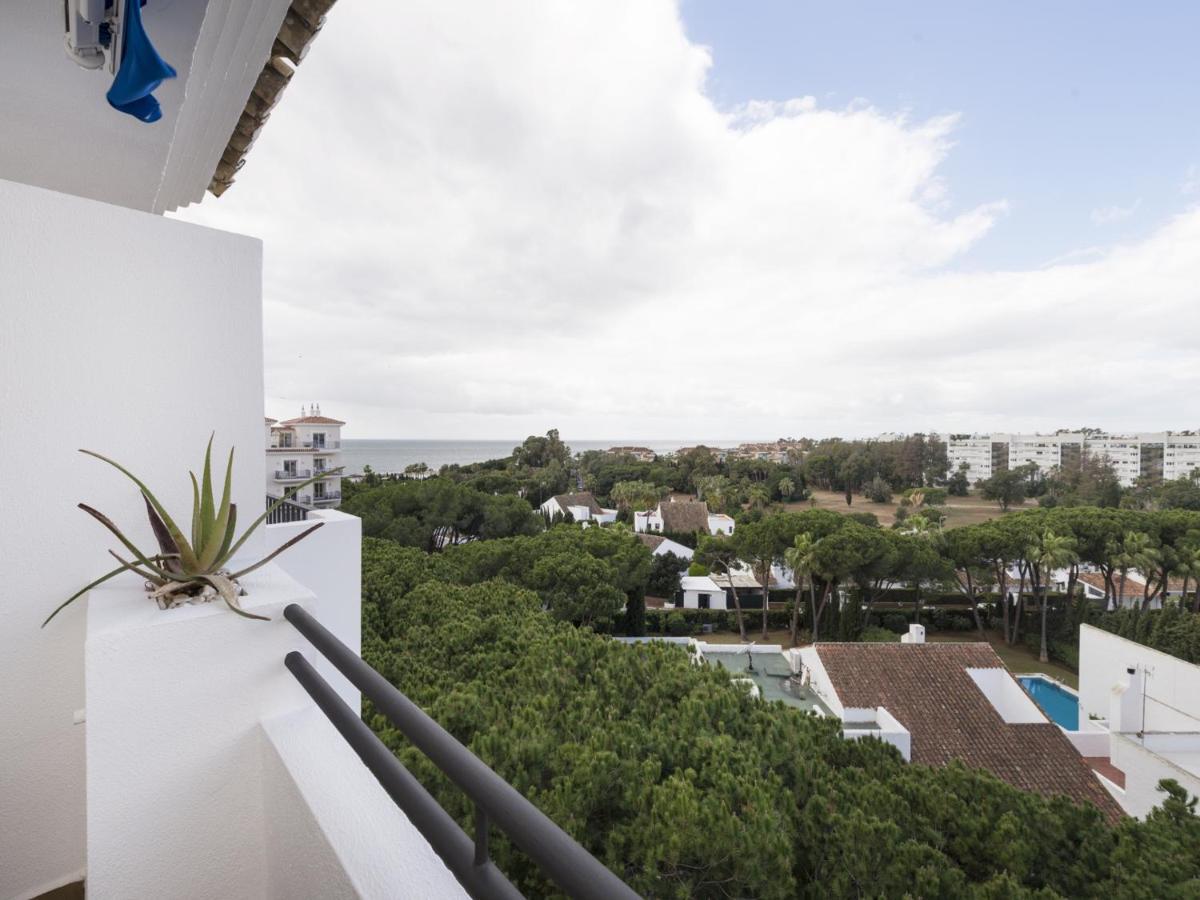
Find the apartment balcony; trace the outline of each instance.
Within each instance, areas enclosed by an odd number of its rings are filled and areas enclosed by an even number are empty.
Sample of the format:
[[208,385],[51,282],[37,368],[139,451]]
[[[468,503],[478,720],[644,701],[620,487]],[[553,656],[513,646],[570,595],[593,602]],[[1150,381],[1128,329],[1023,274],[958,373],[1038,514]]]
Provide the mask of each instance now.
[[[489,857],[489,837],[498,830],[525,852],[568,897],[624,899],[636,896],[623,882],[359,657],[361,522],[336,511],[318,510],[305,520],[266,528],[267,550],[280,546],[320,520],[324,526],[308,539],[304,553],[288,553],[242,580],[244,609],[270,619],[251,623],[218,603],[161,611],[147,601],[142,585],[133,578],[91,591],[85,648],[87,814],[87,895],[96,898],[193,896],[231,898],[517,898],[521,895]],[[360,693],[467,796],[476,811],[469,833],[441,807],[362,720]],[[160,678],[163,658],[171,660],[172,678]]]
[[302,481],[312,477],[312,470],[297,470],[292,471],[284,470],[276,470],[274,473],[274,480],[282,482],[293,481]]
[[332,453],[340,450],[340,440],[317,442],[301,442],[301,449],[310,450],[316,453]]
[[314,495],[311,502],[315,505],[320,505],[326,503],[339,502],[342,497],[341,491],[337,492],[327,492],[322,495]]

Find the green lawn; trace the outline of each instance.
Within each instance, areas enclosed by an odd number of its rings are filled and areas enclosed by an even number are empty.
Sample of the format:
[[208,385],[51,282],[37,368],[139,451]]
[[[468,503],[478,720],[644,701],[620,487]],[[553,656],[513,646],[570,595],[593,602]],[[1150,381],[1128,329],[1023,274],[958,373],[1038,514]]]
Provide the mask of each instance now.
[[[1075,672],[1056,662],[1039,662],[1037,653],[1022,644],[1008,646],[998,632],[986,632],[986,637],[993,648],[1012,673],[1019,674],[1040,672],[1058,679],[1073,688],[1078,689],[1078,677]],[[952,642],[971,641],[973,636],[969,633],[941,633],[927,635],[927,641]]]

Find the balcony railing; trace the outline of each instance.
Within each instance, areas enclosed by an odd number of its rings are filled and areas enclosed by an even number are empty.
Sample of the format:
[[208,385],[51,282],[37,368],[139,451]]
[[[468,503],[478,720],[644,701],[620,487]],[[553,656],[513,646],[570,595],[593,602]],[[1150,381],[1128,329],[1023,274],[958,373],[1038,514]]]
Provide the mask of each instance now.
[[313,495],[312,500],[314,503],[318,503],[334,501],[340,501],[341,497],[341,492],[327,492],[322,495]]
[[296,470],[292,471],[284,470],[275,470],[274,477],[276,481],[297,480],[303,480],[309,478],[312,474],[311,470]]
[[343,471],[344,471],[342,467],[334,468],[324,467],[315,467],[312,474],[315,476],[341,476]]
[[266,494],[266,507],[270,511],[272,504],[279,503],[276,507],[268,513],[266,521],[267,525],[306,520],[309,510],[304,506],[292,500],[284,500],[280,503],[280,498]]
[[340,441],[334,439],[333,441],[317,442],[301,442],[302,449],[310,449],[316,452],[331,451],[340,449]]
[[518,898],[522,896],[491,860],[488,847],[491,824],[495,824],[570,897],[601,900],[639,896],[525,798],[297,604],[286,606],[284,615],[310,643],[364,694],[391,723],[473,801],[475,808],[473,841],[298,651],[287,653],[284,663],[396,803],[473,898]]

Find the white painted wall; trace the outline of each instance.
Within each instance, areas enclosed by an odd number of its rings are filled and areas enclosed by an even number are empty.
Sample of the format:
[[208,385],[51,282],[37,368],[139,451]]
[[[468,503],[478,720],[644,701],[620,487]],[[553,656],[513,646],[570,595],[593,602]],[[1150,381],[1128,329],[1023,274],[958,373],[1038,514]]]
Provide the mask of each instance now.
[[[117,471],[75,452],[81,445],[109,454],[134,469],[171,509],[190,510],[191,492],[185,466],[199,467],[208,433],[216,429],[218,450],[236,443],[235,498],[243,510],[261,509],[262,431],[261,245],[260,241],[0,180],[0,286],[5,316],[0,332],[0,442],[37,466],[4,467],[0,474],[0,558],[7,562],[0,634],[0,885],[0,898],[19,896],[76,875],[84,863],[84,726],[72,725],[74,712],[84,706],[83,667],[84,601],[69,609],[43,631],[38,626],[59,601],[114,565],[105,552],[115,541],[74,505],[87,500],[142,540],[150,539],[139,494]],[[211,365],[215,347],[222,365]]]
[[272,813],[264,803],[259,721],[311,705],[307,695],[284,665],[285,654],[307,643],[281,614],[290,602],[312,607],[313,596],[277,566],[269,565],[243,578],[245,609],[271,618],[265,622],[239,617],[219,602],[161,611],[136,581],[91,592],[86,645],[87,727],[87,891],[94,900],[140,897],[259,899],[267,894],[265,818]]
[[[1114,687],[1128,683],[1130,676],[1125,669],[1132,667],[1146,672],[1146,728],[1151,731],[1194,730],[1200,717],[1200,667],[1088,625],[1083,625],[1080,630],[1080,681],[1079,694],[1082,719],[1092,714],[1105,718],[1110,717],[1110,701]],[[1135,703],[1140,707],[1142,701],[1138,696]]]
[[1125,774],[1124,791],[1111,791],[1127,814],[1142,818],[1161,803],[1165,795],[1157,789],[1159,781],[1166,778],[1176,779],[1192,796],[1200,796],[1200,779],[1194,772],[1179,767],[1166,758],[1143,747],[1131,736],[1113,734],[1111,738],[1110,757],[1111,763]]
[[1006,668],[968,668],[965,670],[1005,722],[1012,724],[1023,724],[1034,723],[1045,724],[1049,721],[1034,701],[1021,687]]
[[[276,563],[314,595],[311,611],[316,618],[357,654],[361,649],[361,519],[333,510],[313,510],[305,521],[266,526],[266,551],[271,551],[318,522],[323,526],[277,557]],[[321,656],[313,661],[319,672],[336,688],[346,702],[356,710],[360,709],[360,693]]]
[[358,898],[369,900],[403,900],[407,898],[463,898],[468,896],[436,854],[323,715],[313,707],[263,722],[263,758],[265,801],[271,813],[267,818],[268,896],[280,900]]

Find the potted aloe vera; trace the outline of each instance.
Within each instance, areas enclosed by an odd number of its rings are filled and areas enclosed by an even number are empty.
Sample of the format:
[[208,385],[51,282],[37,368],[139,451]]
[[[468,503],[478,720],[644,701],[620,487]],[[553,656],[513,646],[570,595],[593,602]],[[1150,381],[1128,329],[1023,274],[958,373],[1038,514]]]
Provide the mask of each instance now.
[[83,502],[78,506],[108,529],[124,547],[130,558],[108,551],[121,565],[80,589],[56,608],[43,623],[43,627],[66,606],[99,585],[124,572],[131,571],[145,579],[147,593],[162,609],[220,598],[237,614],[254,619],[268,619],[242,609],[238,598],[243,592],[237,580],[262,566],[321,527],[323,523],[312,525],[257,562],[230,572],[230,562],[249,537],[278,506],[315,481],[341,469],[327,471],[292,488],[268,508],[236,539],[237,505],[231,502],[233,452],[230,448],[220,503],[215,501],[211,464],[212,436],[206,449],[201,479],[190,471],[193,493],[189,540],[147,486],[127,469],[111,459],[89,450],[79,451],[106,462],[128,477],[140,489],[158,549],[155,553],[143,552],[106,516]]

